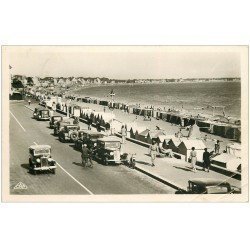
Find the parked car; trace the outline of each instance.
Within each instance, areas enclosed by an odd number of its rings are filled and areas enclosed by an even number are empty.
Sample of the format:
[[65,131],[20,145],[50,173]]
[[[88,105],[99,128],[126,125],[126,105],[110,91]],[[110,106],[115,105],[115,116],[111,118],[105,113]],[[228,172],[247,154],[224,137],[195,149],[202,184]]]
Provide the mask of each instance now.
[[185,193],[192,194],[224,194],[241,193],[241,189],[237,187],[233,186],[225,180],[220,179],[206,178],[196,178],[188,181],[188,185],[187,192],[183,192]]
[[94,156],[97,160],[101,161],[104,165],[108,165],[110,163],[115,163],[119,164],[123,162],[127,162],[127,156],[126,152],[124,155],[121,151],[121,142],[117,137],[111,136],[105,137],[97,139],[97,143],[95,152],[95,156]]
[[38,120],[50,120],[50,113],[48,109],[42,108],[35,108],[34,112],[33,113],[33,118],[37,119]]
[[73,124],[73,120],[67,117],[66,119],[64,116],[62,121],[59,121],[55,122],[54,127],[54,135],[58,135],[60,131],[64,126],[64,125],[68,125]]
[[51,146],[47,145],[31,145],[29,148],[29,169],[31,173],[35,174],[39,171],[50,171],[54,174],[55,174],[56,168],[56,163],[51,156]]
[[59,137],[59,141],[64,142],[74,142],[77,138],[78,135],[77,131],[81,129],[80,128],[78,125],[64,125],[64,126],[60,131],[58,135]]
[[76,140],[75,141],[75,146],[74,144],[75,149],[80,150],[82,149],[82,145],[85,144],[88,146],[86,147],[90,149],[94,147],[97,141],[97,139],[102,138],[107,135],[101,132],[97,132],[90,130],[79,130],[78,132],[78,136]]
[[50,128],[54,128],[56,122],[64,120],[63,119],[63,117],[59,115],[54,115],[56,116],[52,116],[50,119],[50,120],[49,124]]

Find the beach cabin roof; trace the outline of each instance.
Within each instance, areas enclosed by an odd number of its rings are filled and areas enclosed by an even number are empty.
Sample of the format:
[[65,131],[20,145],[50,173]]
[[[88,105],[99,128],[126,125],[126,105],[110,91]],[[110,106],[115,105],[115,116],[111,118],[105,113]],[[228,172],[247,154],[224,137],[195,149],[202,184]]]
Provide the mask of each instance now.
[[146,135],[147,137],[150,131],[149,129],[146,129],[140,133],[139,134],[146,137]]
[[101,119],[105,121],[103,122],[108,122],[113,119],[115,118],[115,114],[109,113],[104,113],[100,116],[103,118]]
[[194,140],[184,139],[180,144],[180,145],[182,144],[187,148],[185,149],[191,150],[193,146],[194,148],[195,146],[195,150],[204,150],[205,147],[206,149],[206,147],[202,140],[198,140],[192,139]]
[[227,153],[236,157],[240,158],[241,156],[241,144],[237,143],[231,143],[227,145]]
[[225,153],[223,153],[219,155],[214,157],[212,160],[213,163],[213,161],[222,163],[226,164],[226,168],[234,171],[237,171],[238,166],[241,164],[241,159],[236,157],[233,155]]
[[147,127],[141,126],[137,126],[136,129],[137,133],[139,134],[147,129],[145,128]]
[[170,138],[169,145],[171,143],[172,144],[176,147],[178,147],[182,141],[181,139],[177,138],[172,138],[171,140]]
[[163,143],[165,140],[168,141],[174,138],[176,138],[172,135],[158,135],[158,140]]

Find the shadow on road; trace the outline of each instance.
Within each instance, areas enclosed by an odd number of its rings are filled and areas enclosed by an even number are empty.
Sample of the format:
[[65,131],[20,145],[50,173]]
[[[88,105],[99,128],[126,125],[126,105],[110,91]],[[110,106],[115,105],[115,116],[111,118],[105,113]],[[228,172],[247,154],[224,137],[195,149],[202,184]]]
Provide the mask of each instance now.
[[187,167],[183,167],[173,166],[174,168],[179,169],[186,171],[192,171],[192,169]]
[[83,167],[82,163],[72,162],[73,165],[74,163],[74,165]]
[[26,169],[29,170],[29,164],[25,163],[27,164],[21,164],[21,167]]
[[136,159],[136,163],[143,164],[144,165],[151,166],[151,164],[147,162],[141,161],[137,161]]

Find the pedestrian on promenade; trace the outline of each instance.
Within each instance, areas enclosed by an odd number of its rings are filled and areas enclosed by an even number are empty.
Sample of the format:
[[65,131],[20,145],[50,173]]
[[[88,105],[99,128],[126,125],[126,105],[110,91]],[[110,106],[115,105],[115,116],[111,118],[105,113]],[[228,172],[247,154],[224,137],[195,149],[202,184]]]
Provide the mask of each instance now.
[[191,165],[193,172],[197,172],[196,167],[197,156],[197,152],[195,151],[195,147],[192,147],[192,152],[191,150],[190,155]]
[[152,167],[156,166],[155,165],[155,160],[156,156],[159,152],[158,145],[157,147],[156,141],[153,141],[151,147],[150,145],[149,152],[151,157]]
[[92,124],[92,119],[90,118],[88,118],[88,130],[91,130]]
[[125,125],[122,125],[121,131],[122,139],[122,143],[124,144],[126,140],[127,133],[127,129],[126,129]]
[[220,142],[218,139],[217,142],[215,144],[215,154],[219,154],[220,150]]
[[110,128],[111,128],[109,123],[106,123],[105,126],[105,128],[107,135],[110,135]]
[[30,106],[31,103],[31,100],[29,98],[28,102]]
[[204,149],[205,152],[203,154],[203,169],[205,172],[207,168],[207,172],[209,172],[210,164],[210,154],[207,150],[207,148]]

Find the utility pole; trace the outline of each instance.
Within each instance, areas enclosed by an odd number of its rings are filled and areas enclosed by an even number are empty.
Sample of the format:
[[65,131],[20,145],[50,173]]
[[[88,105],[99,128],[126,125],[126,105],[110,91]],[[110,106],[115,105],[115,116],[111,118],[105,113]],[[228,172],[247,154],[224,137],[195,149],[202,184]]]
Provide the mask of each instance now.
[[112,110],[111,108],[112,117],[110,129],[111,131],[111,136],[113,133],[113,112],[114,106],[113,108],[114,104],[114,98],[115,94],[113,90],[113,88],[110,93],[111,98],[111,102]]

